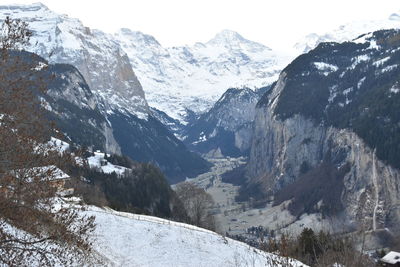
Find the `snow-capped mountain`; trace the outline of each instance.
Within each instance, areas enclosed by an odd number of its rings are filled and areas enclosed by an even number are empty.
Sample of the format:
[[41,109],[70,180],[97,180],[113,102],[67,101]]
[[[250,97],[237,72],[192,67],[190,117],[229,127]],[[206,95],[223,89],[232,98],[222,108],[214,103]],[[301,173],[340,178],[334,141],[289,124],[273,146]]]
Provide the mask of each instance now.
[[148,101],[151,106],[163,111],[173,118],[185,122],[186,108],[197,112],[207,110],[229,88],[246,86],[252,88],[258,88],[270,84],[277,79],[279,72],[293,58],[288,55],[276,52],[261,44],[247,40],[236,32],[225,30],[219,33],[212,39],[205,43],[200,43],[190,46],[163,48],[154,37],[140,32],[127,29],[122,29],[114,35],[128,56],[132,66],[143,86]]
[[379,30],[384,29],[400,28],[400,11],[392,14],[386,19],[379,20],[361,21],[356,21],[342,25],[335,29],[329,32],[320,34],[314,33],[309,34],[302,39],[297,42],[294,46],[298,53],[305,53],[316,47],[319,43],[326,42],[339,42],[339,43],[352,40],[363,34]]
[[29,24],[29,29],[33,31],[33,35],[31,39],[32,44],[28,49],[53,63],[64,63],[74,65],[82,74],[90,87],[96,94],[101,102],[105,112],[110,113],[114,110],[125,111],[140,118],[147,118],[149,110],[142,88],[130,65],[129,61],[126,55],[112,36],[103,32],[86,27],[77,19],[55,13],[39,2],[31,5],[18,5],[0,6],[0,21],[9,16],[14,19],[20,18]]

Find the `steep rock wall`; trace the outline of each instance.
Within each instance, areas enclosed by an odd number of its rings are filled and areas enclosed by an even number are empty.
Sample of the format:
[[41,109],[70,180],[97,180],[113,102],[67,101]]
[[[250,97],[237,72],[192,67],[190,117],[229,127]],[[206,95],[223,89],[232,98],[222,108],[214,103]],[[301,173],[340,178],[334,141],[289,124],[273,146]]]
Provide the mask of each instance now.
[[322,123],[317,124],[301,115],[297,115],[280,121],[274,113],[276,102],[285,86],[286,73],[282,73],[278,82],[269,96],[268,105],[258,105],[255,117],[255,126],[248,170],[249,182],[262,186],[263,191],[270,195],[296,180],[301,174],[303,166],[307,165],[310,169],[317,167],[323,161],[331,163],[338,169],[345,164],[349,164],[350,169],[343,178],[344,187],[341,196],[345,214],[350,219],[347,223],[359,225],[363,221],[367,228],[373,230],[389,226],[393,227],[400,222],[400,171],[377,158],[374,151],[355,133],[347,129],[338,129],[331,126],[327,126]]

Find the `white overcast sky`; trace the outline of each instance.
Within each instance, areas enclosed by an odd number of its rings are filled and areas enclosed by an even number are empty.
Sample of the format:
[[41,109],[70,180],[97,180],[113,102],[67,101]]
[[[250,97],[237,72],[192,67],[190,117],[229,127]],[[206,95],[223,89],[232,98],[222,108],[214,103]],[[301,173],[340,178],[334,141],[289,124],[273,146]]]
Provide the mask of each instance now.
[[[153,35],[163,46],[191,45],[198,41],[204,42],[210,39],[218,32],[224,29],[228,29],[236,31],[248,39],[262,43],[275,49],[282,47],[290,47],[297,41],[310,32],[323,33],[333,29],[345,23],[357,20],[364,20],[385,19],[392,13],[400,11],[400,0],[395,0],[42,0],[41,2],[56,12],[78,18],[87,26],[109,32],[113,32],[123,27]],[[19,4],[32,3],[32,1],[20,0],[0,0],[0,4],[18,3]]]

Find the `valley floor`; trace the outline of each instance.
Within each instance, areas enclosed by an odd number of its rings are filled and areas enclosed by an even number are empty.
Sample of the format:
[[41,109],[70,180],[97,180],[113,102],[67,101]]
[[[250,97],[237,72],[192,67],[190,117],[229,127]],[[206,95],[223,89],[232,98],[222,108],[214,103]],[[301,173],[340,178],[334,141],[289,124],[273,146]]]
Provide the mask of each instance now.
[[316,230],[323,229],[330,229],[332,223],[328,220],[323,220],[321,216],[316,214],[304,215],[298,220],[293,216],[289,212],[286,208],[289,202],[285,202],[278,206],[272,206],[272,203],[268,203],[264,208],[252,208],[249,202],[236,202],[235,197],[238,193],[240,187],[222,181],[221,175],[228,171],[247,163],[245,158],[227,158],[209,158],[208,160],[214,164],[210,172],[201,175],[189,181],[200,187],[204,188],[213,198],[215,202],[214,211],[218,225],[218,231],[222,233],[228,233],[231,235],[246,235],[249,227],[256,226],[262,226],[270,230],[278,231],[287,231],[295,235],[301,232],[304,227],[310,227]]

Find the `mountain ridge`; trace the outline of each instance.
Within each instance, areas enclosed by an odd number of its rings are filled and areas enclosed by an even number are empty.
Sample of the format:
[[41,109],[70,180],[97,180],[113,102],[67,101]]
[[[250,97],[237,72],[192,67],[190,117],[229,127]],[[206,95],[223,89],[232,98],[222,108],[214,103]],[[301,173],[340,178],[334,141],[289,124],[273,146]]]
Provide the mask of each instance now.
[[259,88],[270,84],[276,79],[279,72],[290,60],[291,56],[280,54],[261,44],[246,39],[236,32],[229,30],[224,30],[205,43],[196,42],[193,46],[171,47],[164,48],[154,37],[135,31],[120,30],[115,36],[129,56],[132,65],[144,87],[150,106],[162,111],[174,119],[178,119],[181,123],[186,124],[187,108],[199,114],[205,111],[230,87],[242,87]]
[[387,17],[386,19],[376,20],[354,21],[346,24],[341,25],[334,29],[330,31],[323,33],[311,33],[307,35],[300,40],[294,45],[294,49],[301,53],[306,53],[317,46],[320,42],[340,42],[351,41],[359,37],[360,35],[379,30],[396,28],[400,28],[400,9],[399,12],[394,13]]
[[[200,173],[208,169],[209,164],[199,156],[187,150],[183,143],[167,130],[165,126],[154,118],[147,103],[143,89],[132,68],[126,54],[110,35],[84,26],[79,20],[56,14],[41,4],[29,6],[0,6],[0,21],[7,16],[26,21],[33,32],[33,36],[28,50],[43,57],[50,63],[72,64],[79,72],[79,76],[70,71],[71,76],[67,75],[60,77],[60,84],[66,84],[65,91],[57,91],[58,95],[55,99],[64,103],[59,106],[69,111],[67,107],[73,99],[80,99],[73,109],[76,114],[88,112],[88,109],[81,104],[88,102],[90,109],[94,108],[97,115],[101,117],[98,122],[77,120],[76,124],[84,123],[97,128],[89,131],[95,135],[83,137],[78,128],[73,127],[74,120],[59,121],[68,131],[73,132],[88,144],[93,142],[85,139],[97,138],[96,147],[103,149],[108,153],[122,153],[137,161],[150,162],[158,166],[168,177],[170,182],[176,182]],[[88,95],[85,90],[90,90],[90,101]],[[68,85],[68,79],[74,83]]]

